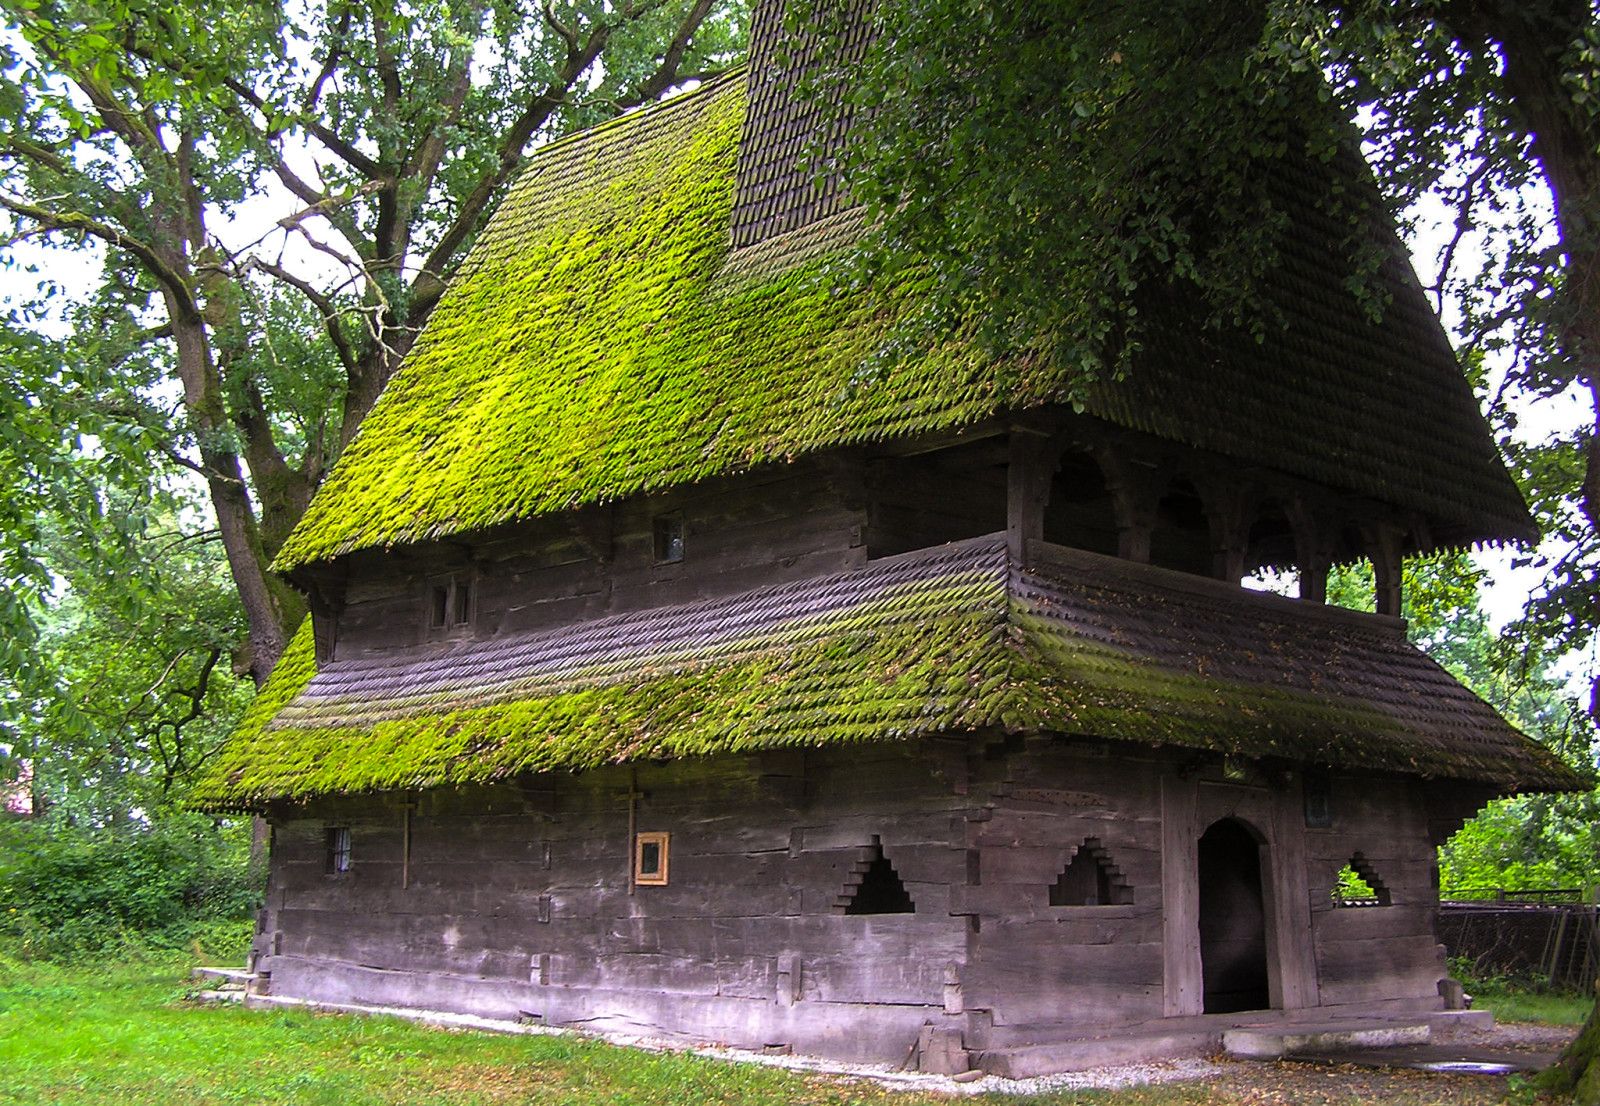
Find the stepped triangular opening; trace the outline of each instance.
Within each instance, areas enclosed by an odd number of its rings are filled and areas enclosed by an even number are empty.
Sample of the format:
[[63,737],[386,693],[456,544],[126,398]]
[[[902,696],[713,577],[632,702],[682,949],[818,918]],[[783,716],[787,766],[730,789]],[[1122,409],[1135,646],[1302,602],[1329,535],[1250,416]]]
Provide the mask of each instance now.
[[1082,843],[1049,891],[1049,905],[1054,906],[1115,905],[1132,903],[1132,890],[1120,872],[1110,861],[1106,851],[1098,840],[1091,837]]
[[836,901],[846,915],[915,913],[915,906],[900,877],[884,854],[879,837],[874,834],[871,845],[863,848],[851,874],[847,879],[843,892]]
[[1332,893],[1335,905],[1341,907],[1357,907],[1388,906],[1392,904],[1391,892],[1379,877],[1374,867],[1360,852],[1356,852],[1348,863],[1338,873]]

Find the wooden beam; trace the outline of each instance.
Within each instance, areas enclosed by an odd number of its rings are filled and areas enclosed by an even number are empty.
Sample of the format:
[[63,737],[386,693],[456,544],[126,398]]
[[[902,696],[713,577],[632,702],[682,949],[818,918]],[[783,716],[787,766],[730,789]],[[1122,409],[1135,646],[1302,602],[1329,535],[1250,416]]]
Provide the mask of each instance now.
[[1163,945],[1165,950],[1163,972],[1163,1014],[1170,1017],[1204,1013],[1204,991],[1199,936],[1197,781],[1166,774],[1161,780]]
[[1007,469],[1007,528],[1008,548],[1014,565],[1026,564],[1028,542],[1042,539],[1045,506],[1048,502],[1053,465],[1050,457],[1048,436],[1024,427],[1013,427],[1010,435]]

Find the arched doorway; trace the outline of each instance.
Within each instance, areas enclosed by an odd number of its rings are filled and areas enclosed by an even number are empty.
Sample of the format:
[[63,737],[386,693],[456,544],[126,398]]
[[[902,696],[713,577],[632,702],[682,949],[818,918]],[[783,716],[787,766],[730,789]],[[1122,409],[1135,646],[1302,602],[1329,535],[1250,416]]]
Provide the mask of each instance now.
[[1199,927],[1205,1013],[1222,1013],[1269,1008],[1270,1002],[1266,931],[1259,844],[1255,836],[1239,821],[1228,817],[1212,824],[1200,838],[1198,847]]

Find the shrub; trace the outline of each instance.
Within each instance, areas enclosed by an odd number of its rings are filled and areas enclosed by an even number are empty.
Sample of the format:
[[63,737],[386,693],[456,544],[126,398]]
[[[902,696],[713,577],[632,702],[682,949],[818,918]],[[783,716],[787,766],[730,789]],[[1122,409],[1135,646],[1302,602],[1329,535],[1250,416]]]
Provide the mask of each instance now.
[[129,944],[180,949],[199,939],[232,943],[248,939],[248,921],[259,903],[260,891],[248,870],[248,826],[216,821],[194,813],[169,815],[157,821],[87,829],[62,820],[0,822],[0,934],[19,955],[63,959],[98,954]]

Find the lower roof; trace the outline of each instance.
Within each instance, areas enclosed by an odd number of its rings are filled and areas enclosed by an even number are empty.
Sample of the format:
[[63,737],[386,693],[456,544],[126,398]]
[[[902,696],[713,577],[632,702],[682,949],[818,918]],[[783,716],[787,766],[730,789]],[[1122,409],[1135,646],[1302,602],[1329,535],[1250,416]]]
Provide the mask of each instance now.
[[647,759],[910,738],[963,730],[1044,731],[1261,758],[1480,781],[1506,791],[1582,788],[1582,781],[1553,754],[1521,734],[1406,640],[1401,621],[1292,600],[1046,543],[1032,543],[1027,568],[1012,563],[1001,534],[876,560],[855,571],[427,652],[315,664],[309,626],[302,631],[197,791],[201,805],[248,808],[275,799],[386,789],[416,789]]

